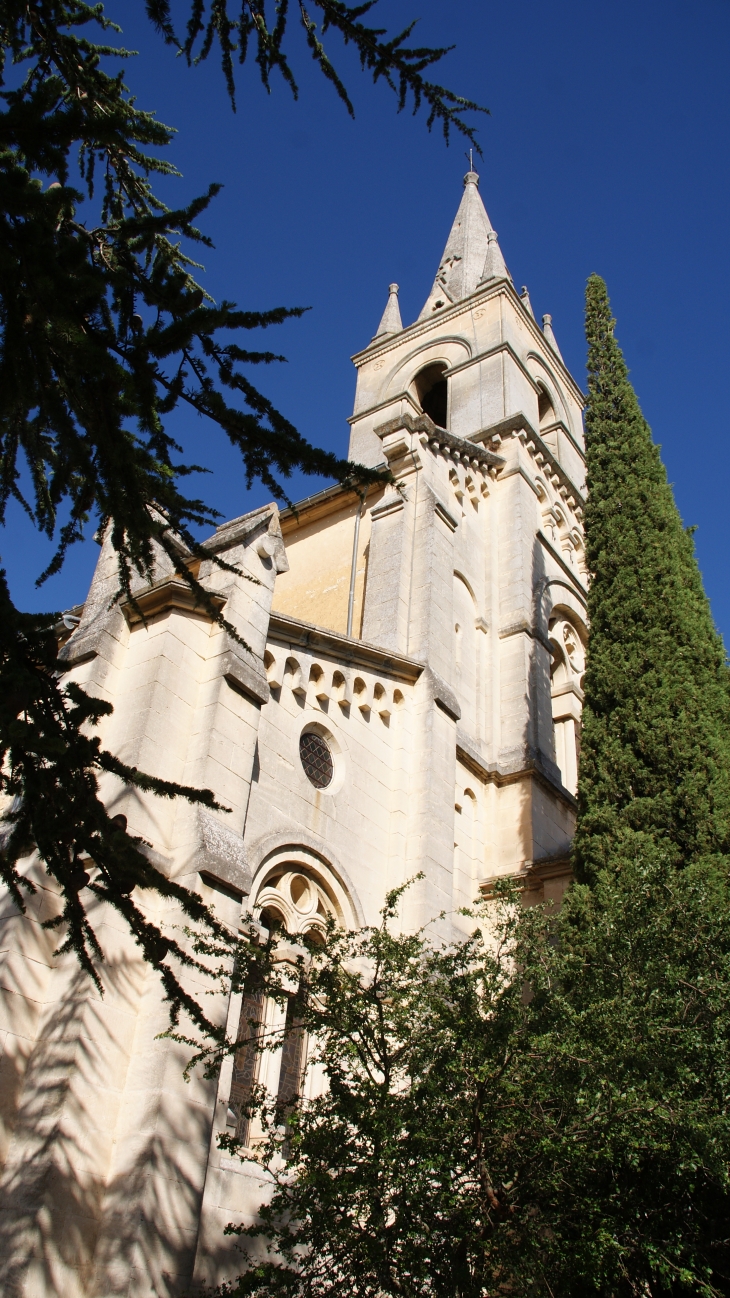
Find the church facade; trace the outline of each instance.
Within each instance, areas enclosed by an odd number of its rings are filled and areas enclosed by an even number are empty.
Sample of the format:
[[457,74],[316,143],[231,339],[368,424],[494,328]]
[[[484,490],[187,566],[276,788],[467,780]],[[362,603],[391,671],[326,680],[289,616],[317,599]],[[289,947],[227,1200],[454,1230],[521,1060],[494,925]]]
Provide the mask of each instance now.
[[[457,913],[502,875],[516,876],[529,899],[559,899],[569,879],[568,854],[574,822],[586,622],[582,393],[561,359],[549,316],[537,324],[526,291],[516,292],[479,193],[477,174],[470,172],[436,278],[419,320],[403,328],[394,284],[378,332],[354,360],[358,377],[349,458],[390,468],[394,484],[370,489],[363,498],[337,485],[286,511],[269,504],[219,528],[205,546],[254,581],[202,560],[198,576],[249,648],[245,649],[209,618],[166,559],[130,605],[109,605],[116,588],[115,555],[105,542],[87,599],[61,652],[72,678],[114,704],[101,738],[122,760],[169,780],[212,788],[228,815],[143,796],[108,779],[104,799],[148,844],[155,865],[202,895],[234,931],[251,912],[260,924],[282,923],[292,936],[321,928],[328,912],[350,928],[376,921],[387,890],[420,875],[403,897],[401,923],[408,929],[434,919],[439,937],[459,936],[466,921]],[[159,1036],[168,1023],[157,974],[145,966],[118,916],[100,906],[92,915],[105,952],[102,998],[70,956],[54,957],[55,938],[39,925],[58,911],[58,895],[36,859],[25,868],[38,887],[23,918],[3,899],[0,953],[0,1292],[26,1298],[184,1295],[237,1274],[241,1257],[223,1227],[252,1215],[266,1188],[258,1165],[221,1154],[216,1135],[233,1127],[253,1145],[239,1114],[250,1061],[239,1055],[215,1081],[183,1080],[186,1048]],[[261,1055],[261,1078],[274,1092],[319,1084],[303,1055]],[[206,1000],[207,1012],[236,1031],[242,1003],[221,993]],[[138,904],[171,933],[182,921],[173,904],[142,896]]]

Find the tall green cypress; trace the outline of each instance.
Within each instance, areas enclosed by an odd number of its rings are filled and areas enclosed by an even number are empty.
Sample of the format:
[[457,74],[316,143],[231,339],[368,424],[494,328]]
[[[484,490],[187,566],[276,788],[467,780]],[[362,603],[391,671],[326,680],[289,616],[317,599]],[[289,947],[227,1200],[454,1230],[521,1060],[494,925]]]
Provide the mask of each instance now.
[[683,527],[657,446],[640,409],[615,332],[605,282],[595,274],[588,281],[586,300],[589,395],[586,422],[588,493],[586,520],[587,560],[593,577],[589,595],[590,643],[586,676],[579,789],[579,820],[574,846],[574,866],[578,879],[591,882],[603,868],[618,868],[628,856],[656,857],[657,852],[680,867],[730,852],[730,687],[724,645],[714,625],[695,556],[691,533]]

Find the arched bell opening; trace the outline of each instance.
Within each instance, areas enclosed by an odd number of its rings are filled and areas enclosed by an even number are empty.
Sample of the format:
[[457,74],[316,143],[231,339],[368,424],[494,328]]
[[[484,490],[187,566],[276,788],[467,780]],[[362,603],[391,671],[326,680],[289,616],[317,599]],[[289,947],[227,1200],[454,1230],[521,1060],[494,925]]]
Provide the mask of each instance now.
[[418,373],[414,381],[415,394],[422,411],[429,416],[438,427],[446,429],[448,416],[448,383],[445,377],[447,366],[442,362],[434,362]]

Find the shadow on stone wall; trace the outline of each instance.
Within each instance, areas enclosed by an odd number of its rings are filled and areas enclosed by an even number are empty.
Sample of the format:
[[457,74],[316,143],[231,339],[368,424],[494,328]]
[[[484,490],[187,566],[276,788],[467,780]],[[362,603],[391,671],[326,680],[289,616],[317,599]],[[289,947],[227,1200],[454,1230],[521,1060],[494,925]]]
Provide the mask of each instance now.
[[[0,1187],[0,1292],[9,1295],[61,1295],[66,1298],[134,1293],[135,1297],[182,1294],[191,1282],[210,1133],[212,1083],[183,1085],[186,1048],[153,1040],[165,1023],[155,1022],[149,1032],[149,1049],[138,1039],[140,1006],[154,992],[150,980],[155,974],[127,949],[101,967],[106,992],[103,1000],[71,956],[64,957],[51,975],[54,1004],[47,1004],[26,1069],[21,1059],[4,1058],[3,1091],[9,1102],[21,1093]],[[159,990],[156,997],[165,1018]]]

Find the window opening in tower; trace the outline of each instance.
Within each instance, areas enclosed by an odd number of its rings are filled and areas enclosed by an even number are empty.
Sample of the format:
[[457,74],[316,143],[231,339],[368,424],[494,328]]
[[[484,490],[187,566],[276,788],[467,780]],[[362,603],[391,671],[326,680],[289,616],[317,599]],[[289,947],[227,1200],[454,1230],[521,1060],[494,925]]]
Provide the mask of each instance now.
[[445,429],[447,425],[448,409],[448,383],[444,376],[445,364],[434,364],[427,367],[417,375],[415,382],[416,393],[423,412],[428,415],[438,427]]
[[555,422],[555,412],[552,400],[546,390],[540,386],[538,393],[538,412],[540,429],[545,428]]

